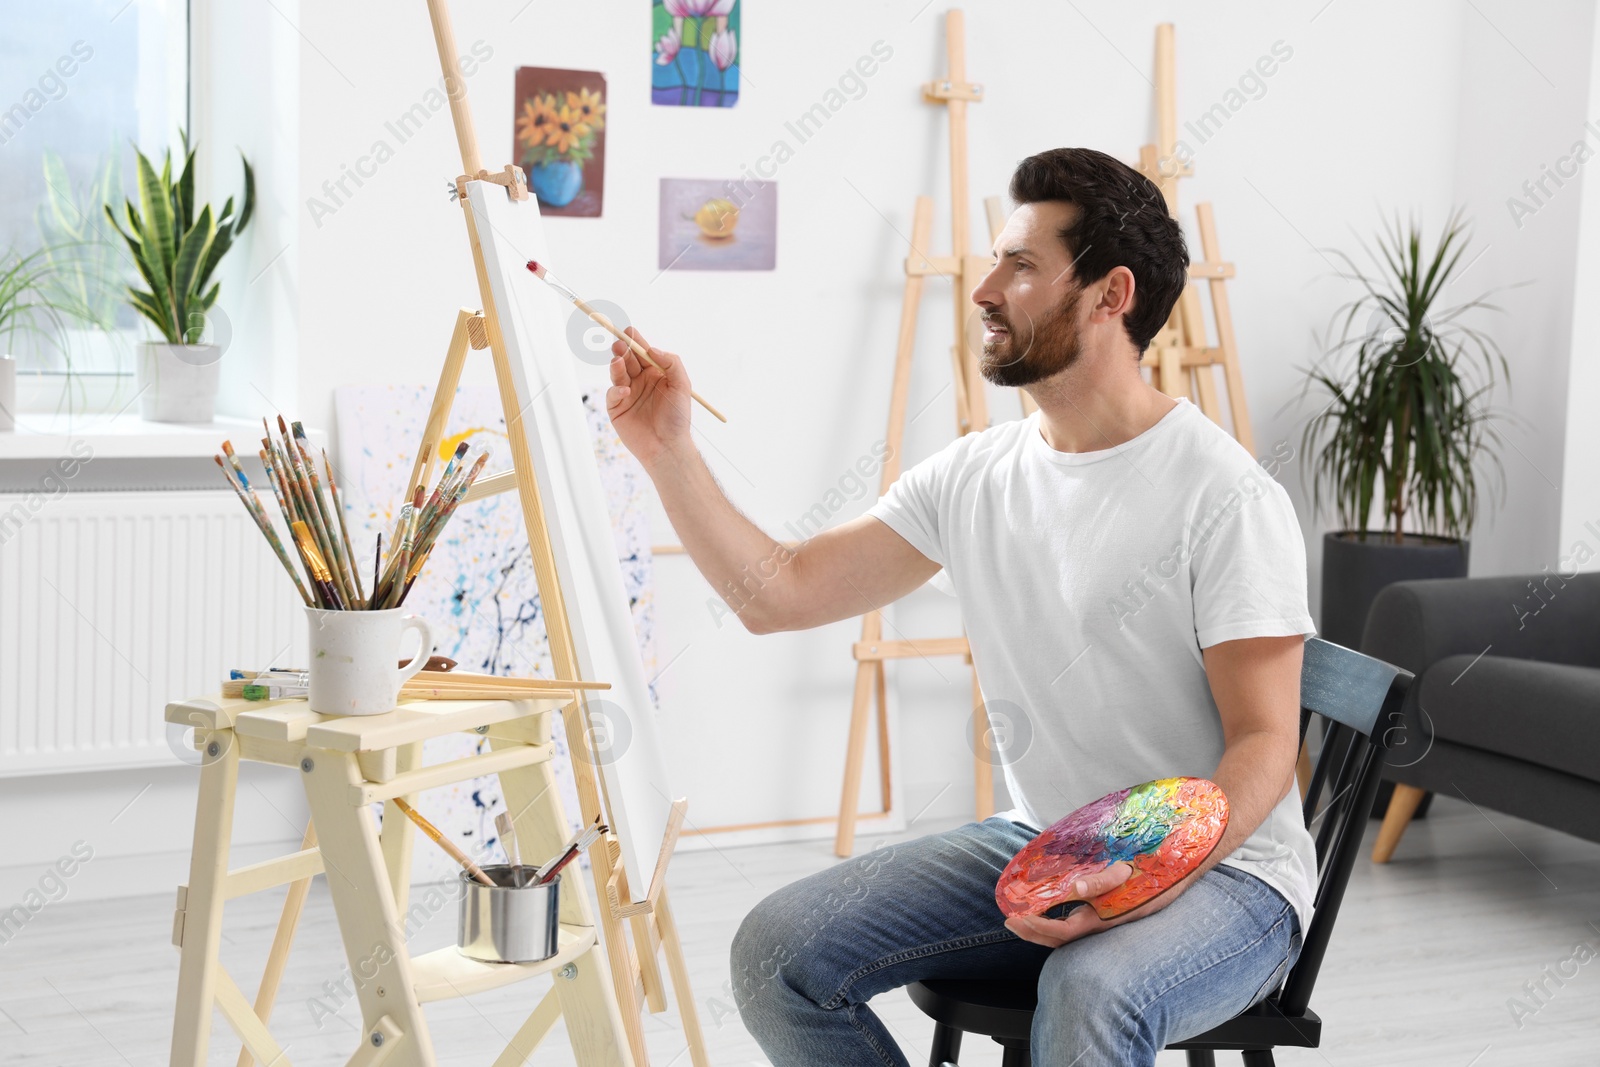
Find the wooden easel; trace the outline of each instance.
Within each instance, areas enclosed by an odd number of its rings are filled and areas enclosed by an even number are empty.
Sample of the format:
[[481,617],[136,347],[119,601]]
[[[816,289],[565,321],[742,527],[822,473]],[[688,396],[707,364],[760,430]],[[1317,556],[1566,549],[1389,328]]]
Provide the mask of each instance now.
[[[966,81],[963,12],[954,8],[946,14],[948,77],[923,85],[924,100],[947,107],[949,118],[952,256],[931,256],[926,253],[933,222],[933,200],[927,196],[916,197],[909,254],[904,264],[905,282],[886,440],[890,448],[880,477],[880,497],[900,475],[916,323],[925,278],[934,274],[952,281],[955,342],[951,350],[958,436],[989,427],[986,388],[969,328],[971,307],[965,298],[990,269],[990,255],[969,253],[970,232],[967,172],[967,104],[982,101],[984,86]],[[852,854],[857,818],[883,818],[891,812],[891,768],[886,700],[886,660],[916,657],[959,656],[973,663],[966,637],[924,640],[884,640],[882,610],[874,609],[863,616],[862,637],[851,649],[857,665],[835,850],[841,858]],[[972,677],[974,771],[978,820],[993,814],[993,765],[986,759],[988,724],[975,670]],[[876,706],[882,812],[858,816],[859,796],[866,747],[869,704]],[[1000,199],[992,196],[984,201],[991,241],[1005,225]],[[1025,415],[1032,411],[1031,400],[1019,390]]]
[[[527,406],[518,396],[483,253],[466,194],[466,183],[477,179],[503,185],[514,200],[529,196],[521,170],[510,165],[495,174],[482,169],[465,87],[456,70],[457,50],[445,0],[427,0],[438,56],[450,92],[450,109],[465,172],[457,178],[458,201],[465,213],[483,311],[459,311],[413,477],[426,478],[433,464],[469,348],[490,348],[514,466],[511,472],[483,479],[469,499],[515,489],[521,506],[543,609],[553,668],[560,678],[580,679],[581,669],[558,574],[545,510],[536,480],[524,420]],[[597,892],[604,898],[598,914],[609,959],[614,1003],[605,1007],[619,1014],[630,1054],[615,1061],[647,1067],[649,1060],[642,1031],[641,1007],[660,1014],[667,1006],[659,958],[664,951],[693,1067],[710,1067],[665,883],[666,868],[683,823],[684,801],[676,802],[644,901],[632,901],[615,832],[591,853],[591,871]],[[573,759],[572,768],[584,824],[604,816],[603,787],[591,760]],[[563,716],[571,753],[588,752],[587,710],[581,692],[577,704],[580,714]]]
[[[1236,275],[1233,264],[1222,261],[1211,204],[1201,202],[1195,206],[1204,260],[1189,267],[1190,281],[1208,281],[1218,341],[1209,346],[1200,297],[1194,286],[1186,286],[1168,321],[1146,351],[1141,364],[1151,369],[1151,383],[1170,396],[1189,398],[1219,426],[1223,423],[1214,376],[1218,368],[1223,374],[1233,435],[1253,456],[1255,451],[1225,282]],[[1193,176],[1192,166],[1177,157],[1174,28],[1166,22],[1157,26],[1155,57],[1157,120],[1157,143],[1141,146],[1139,170],[1159,186],[1171,215],[1178,218],[1178,178]]]

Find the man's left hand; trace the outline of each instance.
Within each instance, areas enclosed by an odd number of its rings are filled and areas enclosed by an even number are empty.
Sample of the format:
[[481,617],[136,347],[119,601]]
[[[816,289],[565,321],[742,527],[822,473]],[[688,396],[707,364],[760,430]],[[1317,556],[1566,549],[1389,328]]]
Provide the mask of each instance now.
[[[1039,916],[1011,916],[1004,925],[1021,939],[1050,948],[1055,948],[1088,935],[1101,932],[1152,913],[1167,905],[1176,894],[1168,892],[1133,910],[1109,920],[1101,919],[1092,905],[1081,906],[1062,919],[1050,919]],[[1129,863],[1118,861],[1099,873],[1081,878],[1077,881],[1072,899],[1088,900],[1116,888],[1131,877],[1134,869]]]

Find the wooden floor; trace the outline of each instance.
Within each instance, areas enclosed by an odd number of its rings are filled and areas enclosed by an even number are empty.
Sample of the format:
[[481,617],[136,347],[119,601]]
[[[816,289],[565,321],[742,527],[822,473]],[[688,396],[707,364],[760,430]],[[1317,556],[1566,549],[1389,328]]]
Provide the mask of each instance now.
[[[1437,799],[1429,818],[1412,826],[1390,866],[1359,863],[1313,1005],[1326,1021],[1324,1049],[1279,1052],[1281,1064],[1486,1066],[1600,1064],[1600,847],[1459,802]],[[178,951],[170,945],[171,897],[166,895],[111,902],[50,904],[0,950],[0,1062],[9,1067],[143,1067],[166,1064]],[[726,988],[728,947],[740,919],[765,893],[833,862],[828,842],[684,853],[674,860],[673,888],[713,1064],[767,1064],[739,1021]],[[296,1066],[343,1064],[358,1041],[356,1004],[336,988],[346,969],[319,878],[271,1026]],[[472,999],[430,1005],[428,1012],[440,1064],[489,1065],[544,988],[543,979]],[[224,961],[250,996],[277,917],[277,895],[229,905]],[[899,991],[874,1003],[917,1066],[924,1062],[932,1027]],[[653,1067],[687,1067],[688,1059],[672,1013],[646,1019]],[[443,909],[413,937],[414,953],[451,943],[454,911]],[[210,1063],[234,1065],[239,1045],[218,1015]],[[539,1065],[571,1064],[559,1027],[529,1062]],[[998,1047],[970,1038],[962,1067],[999,1064]],[[1167,1052],[1160,1064],[1181,1064],[1181,1054]],[[1542,982],[1545,990],[1531,996],[1525,984]],[[1526,1007],[1514,1017],[1513,999]]]

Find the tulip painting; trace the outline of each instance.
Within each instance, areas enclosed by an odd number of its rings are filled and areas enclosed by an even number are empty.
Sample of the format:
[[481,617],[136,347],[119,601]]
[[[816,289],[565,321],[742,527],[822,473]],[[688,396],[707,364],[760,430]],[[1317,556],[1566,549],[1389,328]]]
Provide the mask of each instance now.
[[652,101],[657,104],[674,106],[729,107],[737,103],[740,65],[740,14],[741,0],[652,0]]
[[604,145],[607,107],[605,77],[595,72],[529,67],[518,68],[515,81],[514,157],[525,172],[542,214],[598,217],[601,213],[604,172]]

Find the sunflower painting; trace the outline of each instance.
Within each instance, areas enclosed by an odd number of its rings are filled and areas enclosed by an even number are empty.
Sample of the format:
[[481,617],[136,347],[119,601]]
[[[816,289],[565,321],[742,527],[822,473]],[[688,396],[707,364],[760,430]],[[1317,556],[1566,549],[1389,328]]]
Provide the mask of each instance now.
[[514,157],[527,174],[530,188],[539,201],[541,214],[596,217],[602,214],[605,131],[607,123],[606,85],[604,75],[594,72],[522,66],[515,74]]

